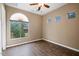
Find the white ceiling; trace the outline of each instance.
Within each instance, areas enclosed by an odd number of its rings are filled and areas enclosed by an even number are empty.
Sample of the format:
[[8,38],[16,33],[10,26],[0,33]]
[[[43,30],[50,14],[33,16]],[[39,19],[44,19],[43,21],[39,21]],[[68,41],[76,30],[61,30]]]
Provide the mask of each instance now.
[[51,7],[49,8],[42,7],[40,11],[37,11],[38,6],[37,5],[35,6],[30,6],[29,3],[6,3],[6,5],[17,8],[27,11],[33,13],[40,15],[44,15],[50,12],[51,11],[52,11],[65,5],[67,3],[45,3],[47,4]]

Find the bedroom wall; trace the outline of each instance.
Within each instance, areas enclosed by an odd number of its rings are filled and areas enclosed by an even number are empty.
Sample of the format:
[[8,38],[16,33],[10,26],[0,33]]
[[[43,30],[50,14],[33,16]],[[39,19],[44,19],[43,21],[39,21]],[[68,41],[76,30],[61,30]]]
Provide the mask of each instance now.
[[[34,40],[41,39],[42,35],[42,16],[40,16],[36,14],[31,13],[26,11],[15,8],[9,6],[5,6],[6,8],[7,22],[7,46],[9,46],[21,43],[28,42]],[[28,17],[30,23],[29,26],[29,30],[28,37],[17,39],[11,39],[10,36],[10,27],[9,20],[11,15],[15,13],[21,13],[25,15],[27,16],[25,17]]]
[[[71,47],[77,49],[79,49],[79,4],[68,4],[64,6],[53,11],[49,13],[44,16],[43,17],[43,38],[45,38],[47,40],[57,43]],[[76,14],[76,17],[73,19],[69,20],[67,16],[68,11],[69,12],[72,12],[73,10]],[[61,16],[61,21],[58,25],[55,20],[55,16]],[[47,23],[47,20],[50,15],[51,19],[51,23]]]

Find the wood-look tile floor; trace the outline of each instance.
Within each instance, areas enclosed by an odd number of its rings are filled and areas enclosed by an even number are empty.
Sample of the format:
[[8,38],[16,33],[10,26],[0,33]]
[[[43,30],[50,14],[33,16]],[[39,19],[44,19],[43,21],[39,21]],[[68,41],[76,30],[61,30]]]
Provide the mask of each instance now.
[[4,51],[3,52],[3,56],[79,56],[79,53],[68,49],[57,45],[53,44],[52,43],[41,40],[40,41],[34,42],[27,44],[17,46],[9,48],[8,48]]

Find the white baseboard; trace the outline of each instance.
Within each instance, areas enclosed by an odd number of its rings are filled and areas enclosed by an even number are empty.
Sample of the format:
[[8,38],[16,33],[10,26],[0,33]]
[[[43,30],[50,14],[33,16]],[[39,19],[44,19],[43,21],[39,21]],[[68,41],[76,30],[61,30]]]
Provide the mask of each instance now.
[[74,51],[79,52],[79,50],[75,48],[70,47],[59,43],[53,42],[53,41],[42,38],[44,40],[52,43],[63,47],[70,49]]
[[59,43],[54,42],[50,40],[48,40],[44,38],[40,39],[32,40],[31,41],[20,43],[12,45],[7,46],[7,48],[10,47],[20,45],[27,43],[36,42],[34,41],[44,40],[52,43],[66,48],[70,49],[74,51],[79,52],[79,50],[75,48],[70,47]]
[[15,46],[24,44],[33,42],[38,41],[43,39],[35,39],[37,40],[33,40],[25,42],[20,43],[7,46],[7,48]]

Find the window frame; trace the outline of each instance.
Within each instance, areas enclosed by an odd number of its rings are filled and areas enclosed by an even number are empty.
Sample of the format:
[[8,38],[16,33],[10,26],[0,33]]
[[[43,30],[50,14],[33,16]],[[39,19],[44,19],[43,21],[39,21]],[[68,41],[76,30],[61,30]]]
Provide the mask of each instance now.
[[[9,17],[10,21],[9,19],[9,24],[10,28],[9,26],[10,31],[9,29],[10,33],[10,39],[13,40],[21,39],[29,37],[29,23],[30,23],[27,17],[26,17],[28,21],[28,34],[27,36],[23,37],[20,36],[19,38],[12,38],[11,35],[11,26],[10,22],[12,21],[23,22],[27,22],[27,21],[22,20],[24,21],[20,20],[11,20]],[[13,13],[11,16],[14,15]],[[16,14],[16,13],[15,12],[15,14]],[[20,12],[20,14],[21,14],[21,13]],[[24,14],[23,13],[23,15],[24,15]]]

